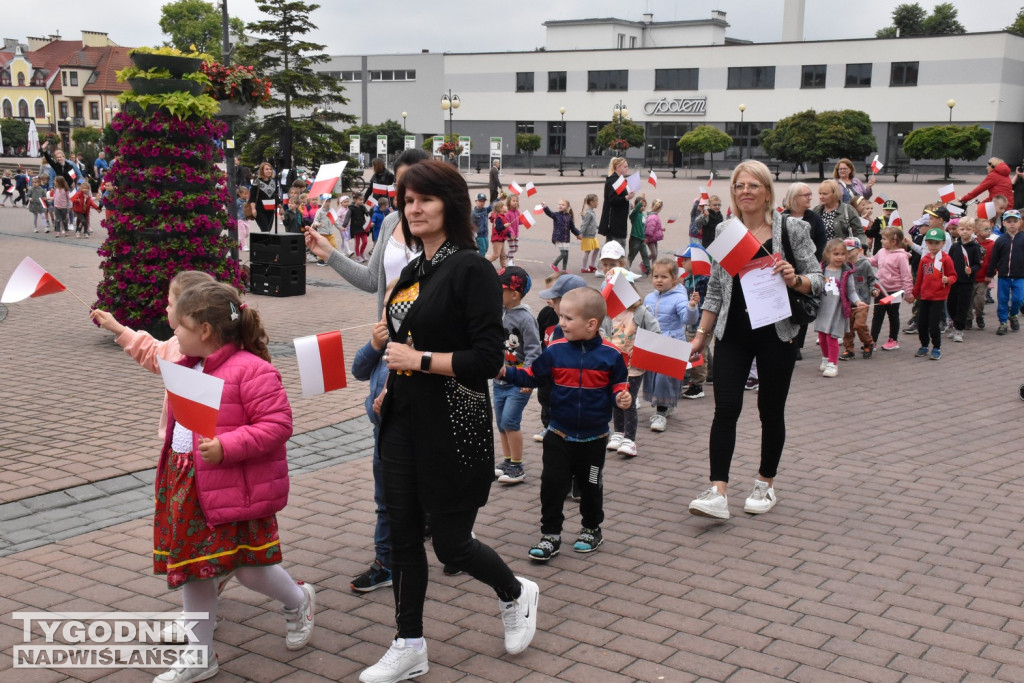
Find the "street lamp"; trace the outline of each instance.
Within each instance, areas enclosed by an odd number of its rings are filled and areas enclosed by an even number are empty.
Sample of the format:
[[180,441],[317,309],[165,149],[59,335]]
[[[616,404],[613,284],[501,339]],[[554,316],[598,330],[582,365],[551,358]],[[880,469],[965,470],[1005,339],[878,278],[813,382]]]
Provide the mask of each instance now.
[[442,110],[447,111],[449,115],[449,122],[448,141],[452,143],[453,127],[453,118],[454,110],[460,107],[461,102],[459,96],[455,94],[449,89],[447,93],[443,93],[440,104]]
[[408,114],[406,111],[403,111],[401,115],[403,119],[403,131],[407,133],[406,121]]
[[740,135],[744,137],[743,147],[741,147],[741,152],[740,159],[742,160],[744,156],[743,149],[747,145],[747,141],[745,136],[743,136],[743,125],[744,115],[746,108],[745,104],[741,103],[738,107],[741,117],[740,127],[739,131]]
[[621,139],[622,135],[621,131],[622,125],[622,119],[629,116],[628,110],[621,100],[613,109],[613,114],[616,118],[617,122],[617,137]]
[[[944,161],[945,180],[949,180],[951,173],[951,165],[950,158],[946,157]],[[952,124],[952,118],[953,110],[956,105],[956,99],[949,99],[946,104],[949,109],[949,123]]]
[[561,118],[561,138],[559,144],[559,170],[561,176],[563,167],[564,148],[566,140],[566,134],[564,118],[566,111],[566,107],[560,107],[559,111]]

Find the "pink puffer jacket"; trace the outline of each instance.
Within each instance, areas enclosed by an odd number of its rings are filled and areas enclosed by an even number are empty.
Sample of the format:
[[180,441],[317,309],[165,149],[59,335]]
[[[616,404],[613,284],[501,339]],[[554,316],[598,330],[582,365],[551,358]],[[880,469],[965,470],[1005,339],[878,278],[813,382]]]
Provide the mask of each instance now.
[[[267,517],[283,509],[287,502],[289,487],[286,443],[293,430],[291,409],[277,368],[257,356],[232,345],[226,345],[205,359],[203,373],[225,379],[216,433],[222,445],[225,459],[218,465],[207,464],[198,453],[198,435],[192,436],[196,483],[200,506],[210,526]],[[168,406],[168,428],[157,473],[157,483],[169,455],[174,423],[173,410]],[[186,356],[178,364],[193,368],[200,359]]]

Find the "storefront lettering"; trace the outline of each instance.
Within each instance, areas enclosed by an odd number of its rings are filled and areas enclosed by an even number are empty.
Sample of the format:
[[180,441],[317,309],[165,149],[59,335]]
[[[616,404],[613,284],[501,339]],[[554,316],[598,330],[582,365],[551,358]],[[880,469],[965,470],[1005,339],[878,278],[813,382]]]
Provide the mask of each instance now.
[[706,97],[695,97],[693,98],[664,98],[647,101],[644,105],[644,113],[649,116],[658,115],[676,115],[699,116],[706,114]]

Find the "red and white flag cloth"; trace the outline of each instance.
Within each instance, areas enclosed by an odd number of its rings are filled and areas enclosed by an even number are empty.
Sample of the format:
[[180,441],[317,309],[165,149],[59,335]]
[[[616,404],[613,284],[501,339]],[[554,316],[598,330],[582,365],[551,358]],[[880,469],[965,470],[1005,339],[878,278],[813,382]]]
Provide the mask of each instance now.
[[372,208],[376,207],[377,203],[373,196],[371,194],[371,196],[365,199],[365,205]]
[[389,187],[387,184],[373,183],[372,186],[372,194],[376,196],[388,196],[389,192]]
[[78,189],[73,189],[69,194],[67,199],[72,200],[78,195],[79,191]]
[[58,293],[66,290],[65,286],[29,257],[25,257],[13,272],[0,298],[0,303],[12,303],[35,297]]
[[326,211],[326,215],[329,221],[334,225],[337,221],[337,217],[333,209]]
[[528,197],[532,197],[533,195],[537,194],[538,191],[533,182],[528,182],[525,187],[525,190]]
[[536,218],[530,213],[521,213],[519,217],[519,221],[520,225],[526,229],[532,228],[536,223]]
[[3,190],[5,194],[13,194],[14,190],[14,186],[13,185],[9,185]]
[[873,160],[870,165],[871,170],[874,174],[878,174],[884,166],[878,159],[878,155],[875,155]]
[[387,189],[387,193],[388,197],[393,198],[397,196],[397,190],[396,185],[389,185]]
[[709,202],[709,192],[712,184],[713,178],[713,174],[711,174],[705,188],[701,190],[700,195],[701,199]]
[[215,436],[224,380],[158,357],[157,359],[172,411],[176,421],[196,434],[210,439]]
[[628,184],[626,178],[621,176],[611,185],[617,194],[622,194],[627,190]]
[[903,301],[904,295],[904,290],[901,289],[891,294],[881,298],[879,301],[880,304],[890,304],[899,303]]
[[[282,202],[285,207],[289,206],[290,198],[287,194],[282,197]],[[264,200],[264,204],[266,207],[266,200]]]
[[515,195],[521,195],[523,191],[522,187],[513,180],[508,186],[510,192]]
[[640,300],[640,296],[629,282],[623,270],[616,273],[605,282],[601,293],[606,301],[608,317],[613,317],[626,310]]
[[938,189],[938,193],[941,200],[945,203],[952,202],[956,197],[954,186],[954,184],[948,184]]
[[648,183],[655,188],[657,187],[657,177],[655,172],[651,169],[648,179]]
[[902,219],[897,209],[893,211],[889,218],[888,223],[888,227],[902,227],[903,224]]
[[636,332],[632,354],[630,358],[630,365],[635,368],[651,371],[681,380],[683,379],[687,368],[687,362],[691,352],[691,344],[685,341],[653,332],[639,327]]
[[710,257],[703,247],[692,245],[684,252],[683,257],[691,259],[691,268],[693,275],[700,276],[710,276],[712,271],[712,262]]
[[866,229],[870,227],[871,223],[872,222],[867,219],[862,217],[861,220],[862,227]]
[[958,205],[951,204],[947,204],[946,207],[950,214],[954,216],[961,216],[965,213],[964,208]]
[[76,180],[77,178],[77,174],[74,168],[70,168],[68,173],[72,180]]
[[319,168],[315,179],[308,193],[315,196],[332,193],[343,173],[348,161],[344,161],[331,164],[324,164]]
[[346,387],[347,386],[342,339],[340,330],[293,339],[300,373],[302,395],[307,397]]
[[880,205],[885,205],[883,204],[891,198],[881,192],[877,192],[874,196],[874,202]]
[[760,248],[760,243],[739,220],[733,220],[707,248],[708,254],[713,258],[731,275],[737,275],[740,269],[751,260]]
[[995,207],[994,202],[987,202],[979,204],[976,217],[986,219],[994,219],[997,213]]
[[533,215],[538,215],[544,213],[544,206],[541,204],[537,204],[532,210]]
[[669,218],[668,217],[667,224],[671,224],[676,222],[678,219],[678,218],[674,216]]

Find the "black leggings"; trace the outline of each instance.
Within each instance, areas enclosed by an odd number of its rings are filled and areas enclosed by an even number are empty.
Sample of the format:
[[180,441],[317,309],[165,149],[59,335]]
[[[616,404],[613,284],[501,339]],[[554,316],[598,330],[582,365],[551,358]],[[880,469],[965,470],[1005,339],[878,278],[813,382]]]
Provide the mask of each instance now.
[[919,340],[922,347],[927,347],[930,338],[933,348],[941,348],[942,338],[940,325],[945,319],[945,308],[946,302],[942,300],[917,300],[918,309],[917,318]]
[[887,304],[881,304],[876,302],[874,308],[871,331],[871,335],[877,344],[880,340],[879,336],[880,335],[884,317],[888,317],[889,327],[889,333],[888,338],[894,340],[898,340],[898,335],[900,330],[899,303]]
[[746,383],[752,361],[757,360],[759,383],[757,401],[762,427],[761,461],[758,473],[766,479],[775,478],[785,442],[785,407],[795,363],[796,343],[779,341],[774,324],[750,331],[727,329],[724,337],[716,342],[714,360],[714,384],[715,412],[710,431],[710,480],[729,482],[729,471],[735,447],[737,422],[742,410]]

